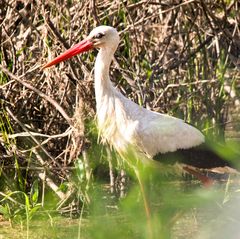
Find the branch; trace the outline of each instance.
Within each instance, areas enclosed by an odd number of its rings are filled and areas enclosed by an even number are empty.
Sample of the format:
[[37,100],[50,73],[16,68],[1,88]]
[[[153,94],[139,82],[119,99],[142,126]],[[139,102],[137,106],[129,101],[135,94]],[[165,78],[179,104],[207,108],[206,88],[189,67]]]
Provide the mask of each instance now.
[[67,114],[65,111],[56,101],[33,86],[26,82],[21,80],[21,79],[13,74],[6,68],[0,64],[0,69],[7,75],[14,80],[23,85],[27,88],[33,91],[39,95],[39,96],[43,98],[55,107],[63,117],[68,122],[70,126],[73,126],[72,120]]

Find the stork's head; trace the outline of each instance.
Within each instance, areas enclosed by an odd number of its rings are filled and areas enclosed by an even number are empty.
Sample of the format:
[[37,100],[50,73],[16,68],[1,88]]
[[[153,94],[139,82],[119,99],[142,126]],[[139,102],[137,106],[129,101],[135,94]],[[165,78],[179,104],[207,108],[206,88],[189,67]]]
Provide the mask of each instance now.
[[99,26],[92,30],[86,39],[77,44],[65,52],[54,59],[43,66],[43,68],[46,68],[61,62],[70,58],[76,55],[94,48],[111,48],[115,51],[119,43],[119,37],[118,33],[115,28],[108,26]]
[[93,47],[101,48],[104,47],[115,47],[118,45],[119,41],[119,37],[118,33],[115,28],[108,26],[99,26],[92,30],[87,38],[89,41],[93,43]]

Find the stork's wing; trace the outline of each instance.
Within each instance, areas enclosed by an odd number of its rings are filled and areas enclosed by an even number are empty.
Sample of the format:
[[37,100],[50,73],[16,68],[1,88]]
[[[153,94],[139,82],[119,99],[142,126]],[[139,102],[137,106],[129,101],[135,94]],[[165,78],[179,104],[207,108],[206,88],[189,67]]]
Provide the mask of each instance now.
[[144,115],[139,123],[138,132],[137,131],[140,144],[139,146],[143,148],[145,152],[152,156],[153,156],[159,153],[173,152],[179,149],[184,149],[191,148],[198,145],[202,144],[204,141],[204,136],[199,130],[179,119],[163,114],[161,114],[146,110]]

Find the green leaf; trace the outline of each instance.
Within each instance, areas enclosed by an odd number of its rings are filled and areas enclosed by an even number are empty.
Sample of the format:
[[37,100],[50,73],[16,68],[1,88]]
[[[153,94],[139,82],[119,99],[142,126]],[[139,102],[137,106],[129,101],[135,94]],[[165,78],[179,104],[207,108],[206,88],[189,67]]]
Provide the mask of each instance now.
[[31,186],[30,198],[32,205],[34,205],[38,202],[39,194],[39,187],[38,180],[35,180],[33,183],[32,188]]

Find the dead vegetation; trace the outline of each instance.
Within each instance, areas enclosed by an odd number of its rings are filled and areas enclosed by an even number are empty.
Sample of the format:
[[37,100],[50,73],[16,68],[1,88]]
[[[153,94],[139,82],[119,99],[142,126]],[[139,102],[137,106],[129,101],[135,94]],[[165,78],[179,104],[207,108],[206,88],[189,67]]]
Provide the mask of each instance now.
[[[92,72],[95,53],[80,56],[45,71],[41,70],[42,65],[85,37],[91,29],[100,24],[106,24],[117,28],[122,39],[112,66],[112,79],[118,88],[128,97],[138,103],[157,111],[172,114],[196,125],[208,134],[222,134],[229,119],[229,106],[239,107],[239,71],[240,33],[239,28],[240,14],[238,1],[205,1],[199,0],[177,1],[110,1],[106,0],[72,1],[25,1],[3,0],[0,4],[0,85],[1,108],[0,163],[4,178],[9,178],[8,172],[16,176],[20,169],[29,170],[29,178],[39,177],[43,180],[48,179],[48,185],[57,191],[56,185],[69,180],[69,171],[85,149],[90,147],[84,122],[94,118],[95,107]],[[58,196],[65,198],[66,194]]]

